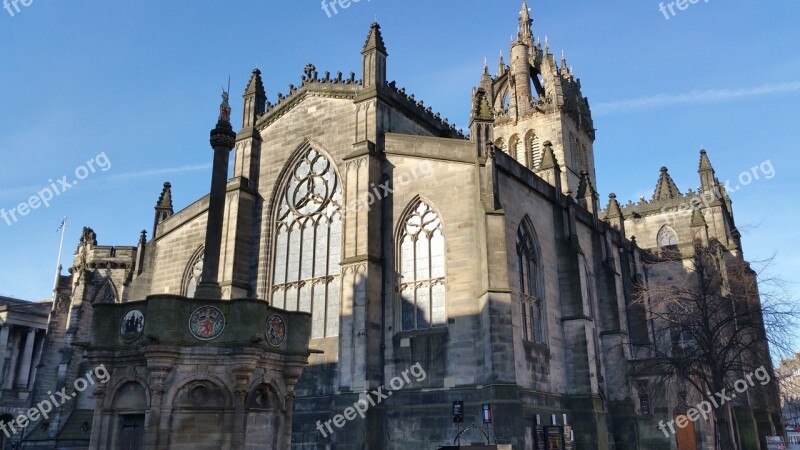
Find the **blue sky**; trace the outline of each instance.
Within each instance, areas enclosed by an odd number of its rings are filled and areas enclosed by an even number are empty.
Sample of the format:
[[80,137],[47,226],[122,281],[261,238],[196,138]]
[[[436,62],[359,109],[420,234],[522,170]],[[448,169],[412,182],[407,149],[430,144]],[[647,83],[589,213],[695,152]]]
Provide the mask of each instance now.
[[[304,65],[314,63],[320,72],[359,71],[361,48],[373,19],[380,21],[389,53],[388,76],[460,127],[467,128],[471,88],[478,82],[485,56],[494,72],[501,49],[507,55],[510,36],[515,33],[520,0],[475,1],[363,0],[329,18],[316,0],[121,2],[35,0],[13,16],[0,9],[0,52],[1,56],[0,149],[5,157],[0,169],[0,208],[10,209],[49,184],[104,152],[112,166],[107,172],[97,170],[68,191],[9,226],[0,219],[0,294],[35,300],[49,297],[58,245],[57,228],[63,216],[70,216],[63,255],[68,267],[83,225],[93,227],[101,245],[135,245],[140,229],[151,230],[155,203],[164,181],[172,181],[176,209],[183,208],[209,189],[211,156],[207,133],[215,123],[221,86],[231,77],[233,118],[240,117],[241,93],[253,67],[261,67],[270,101],[299,81]],[[547,36],[555,55],[563,48],[595,112],[598,189],[603,203],[611,191],[624,201],[652,195],[661,165],[666,165],[682,191],[697,187],[698,150],[705,146],[721,180],[736,178],[768,159],[776,176],[755,181],[733,193],[735,215],[743,233],[745,255],[754,261],[775,256],[773,273],[789,281],[800,282],[800,226],[793,195],[799,194],[797,144],[800,140],[800,35],[800,2],[701,1],[667,20],[655,0],[546,2],[533,0],[534,35]],[[792,284],[792,293],[798,297],[800,286]]]

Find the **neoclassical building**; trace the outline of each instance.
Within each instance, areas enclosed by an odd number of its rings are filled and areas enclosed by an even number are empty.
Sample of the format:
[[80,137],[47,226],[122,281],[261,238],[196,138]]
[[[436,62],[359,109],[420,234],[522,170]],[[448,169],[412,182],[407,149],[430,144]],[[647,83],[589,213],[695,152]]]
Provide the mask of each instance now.
[[[29,433],[30,448],[105,448],[125,441],[129,448],[198,448],[187,435],[174,440],[181,430],[201,431],[221,448],[370,449],[436,448],[453,442],[452,404],[463,401],[466,425],[481,423],[482,404],[492,405],[491,439],[519,450],[534,449],[554,429],[579,449],[676,449],[678,440],[662,436],[656,424],[673,418],[674,398],[662,404],[648,397],[646,380],[632,378],[627,367],[647,356],[636,351],[650,340],[649,321],[632,306],[636,285],[656,271],[663,248],[679,248],[688,259],[697,244],[719,243],[726,258],[743,258],[729,197],[719,183],[706,153],[702,151],[698,173],[702,191],[718,190],[716,197],[696,208],[679,208],[698,194],[680,191],[663,168],[652,199],[621,205],[612,193],[604,209],[597,194],[593,144],[596,139],[589,102],[563,56],[557,61],[547,41],[535,40],[528,5],[523,1],[515,40],[494,74],[485,66],[473,91],[469,133],[462,132],[389,78],[388,52],[378,24],[373,24],[363,45],[360,77],[306,67],[297,86],[268,100],[258,68],[245,86],[241,126],[229,142],[235,156],[231,174],[216,163],[211,193],[175,212],[168,182],[158,198],[152,232],[142,232],[137,246],[101,246],[93,230],[86,228],[53,310],[33,399],[72,382],[99,361],[113,367],[111,387],[82,395]],[[427,378],[409,383],[333,433],[321,433],[319,426],[418,363]],[[226,339],[206,345],[198,344],[183,325],[199,298],[226,315]],[[770,404],[741,405],[737,426],[753,431],[748,446],[781,427],[777,409]],[[263,343],[263,317],[281,313],[296,333],[287,335],[294,353]],[[119,322],[134,307],[153,318],[134,346],[115,333]],[[713,448],[713,423],[700,423],[681,448]],[[136,426],[158,429],[162,440],[137,442],[126,433]],[[247,380],[231,375],[230,354],[249,360]],[[252,420],[262,432],[255,439],[228,437],[249,429]],[[479,441],[483,434],[471,429],[461,441]],[[215,159],[228,157],[212,135]],[[212,402],[209,410],[198,411],[197,397]],[[180,384],[200,372],[193,385]],[[201,426],[189,426],[195,412]]]

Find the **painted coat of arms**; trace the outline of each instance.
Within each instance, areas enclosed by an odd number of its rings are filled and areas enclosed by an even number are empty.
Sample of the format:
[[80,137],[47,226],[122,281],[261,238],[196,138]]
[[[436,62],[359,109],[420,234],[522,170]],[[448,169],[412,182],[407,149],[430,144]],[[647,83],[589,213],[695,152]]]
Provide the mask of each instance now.
[[286,327],[284,319],[279,314],[273,314],[267,319],[265,337],[270,344],[277,347],[284,343],[286,335]]
[[123,317],[120,323],[120,335],[124,341],[131,342],[137,339],[141,336],[144,326],[144,315],[140,310],[134,309],[127,312]]
[[217,338],[222,332],[225,326],[225,319],[224,315],[218,308],[211,306],[204,306],[195,310],[191,315],[189,319],[189,329],[193,336],[201,340],[211,340]]

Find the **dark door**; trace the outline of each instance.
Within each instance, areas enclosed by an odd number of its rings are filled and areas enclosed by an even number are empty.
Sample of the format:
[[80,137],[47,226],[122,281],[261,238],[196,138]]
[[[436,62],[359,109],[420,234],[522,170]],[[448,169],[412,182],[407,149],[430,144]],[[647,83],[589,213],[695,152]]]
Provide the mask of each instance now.
[[144,415],[126,415],[121,417],[119,441],[119,450],[143,450],[144,424],[145,419]]
[[[686,419],[688,424],[685,428],[676,427],[676,435],[678,447],[679,450],[697,450],[697,446],[696,439],[694,422],[690,420],[687,415]],[[678,416],[680,415],[676,415],[676,421]]]

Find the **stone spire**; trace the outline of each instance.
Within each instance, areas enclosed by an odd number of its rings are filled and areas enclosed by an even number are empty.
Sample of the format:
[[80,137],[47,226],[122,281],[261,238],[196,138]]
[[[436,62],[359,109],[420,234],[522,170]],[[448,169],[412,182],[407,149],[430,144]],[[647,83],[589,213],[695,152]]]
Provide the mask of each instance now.
[[526,44],[530,47],[533,47],[532,25],[533,21],[530,15],[530,9],[527,4],[527,0],[523,0],[520,15],[519,22],[518,41]]
[[605,218],[611,226],[619,231],[623,237],[625,236],[624,219],[620,204],[617,200],[616,194],[612,193],[609,196],[609,201],[606,210],[606,216]]
[[203,264],[203,269],[201,280],[195,293],[195,298],[220,299],[222,294],[218,279],[221,246],[229,159],[229,151],[234,148],[236,135],[233,131],[230,121],[231,108],[228,102],[229,96],[228,92],[223,91],[219,118],[216,126],[210,133],[210,144],[214,151],[211,186],[210,190]]
[[597,216],[597,201],[598,197],[587,171],[581,171],[577,194],[576,197],[577,202],[587,210]]
[[660,168],[661,174],[654,193],[652,200],[657,201],[673,199],[680,197],[680,192],[675,183],[669,174],[667,167]]
[[156,229],[158,225],[170,217],[174,214],[171,192],[171,182],[165,182],[161,193],[155,207],[155,215],[153,231],[153,237],[156,238]]
[[389,56],[388,55],[385,44],[380,31],[380,25],[375,21],[371,26],[371,28],[364,46],[362,53],[366,53],[370,51],[376,50],[381,53],[385,56]]
[[548,140],[542,143],[544,149],[542,155],[542,159],[536,172],[538,176],[545,180],[550,184],[555,187],[557,193],[562,193],[561,173],[561,169],[557,161],[553,150],[553,146],[551,141]]
[[497,76],[499,77],[505,74],[506,70],[506,66],[503,55],[502,51],[501,50],[498,66],[498,71]]
[[701,183],[701,192],[704,193],[714,191],[716,186],[715,172],[705,149],[700,149],[700,159],[698,171]]
[[364,88],[383,88],[386,83],[386,62],[388,55],[382,35],[380,31],[380,26],[376,21],[372,25],[362,52],[363,84]]
[[265,112],[267,98],[265,92],[260,70],[256,67],[253,71],[243,96],[243,110],[242,129],[254,127],[259,116]]

